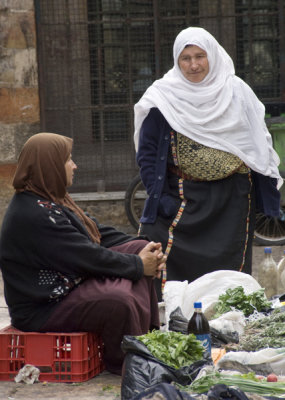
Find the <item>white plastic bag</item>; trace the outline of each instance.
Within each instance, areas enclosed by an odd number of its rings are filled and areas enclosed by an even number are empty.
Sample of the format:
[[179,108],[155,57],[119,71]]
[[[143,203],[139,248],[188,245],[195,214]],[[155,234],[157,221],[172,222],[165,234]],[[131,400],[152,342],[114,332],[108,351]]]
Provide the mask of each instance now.
[[34,382],[38,382],[40,373],[40,370],[36,367],[32,365],[28,364],[25,365],[20,369],[18,373],[14,379],[16,383],[23,382],[27,384],[33,384]]
[[202,301],[202,309],[206,317],[210,319],[213,314],[214,307],[217,302],[220,295],[226,292],[227,289],[242,286],[246,295],[258,290],[262,287],[259,284],[251,275],[237,271],[225,270],[218,270],[204,275],[189,284],[187,281],[182,282],[178,281],[167,281],[165,285],[163,297],[165,304],[165,310],[166,320],[168,324],[170,314],[175,308],[180,307],[184,316],[189,320],[192,315],[194,310],[193,306],[196,301]]
[[270,348],[262,349],[258,351],[254,352],[229,352],[224,355],[218,362],[216,366],[217,369],[229,370],[233,370],[233,369],[242,373],[254,372],[254,373],[266,376],[271,373],[275,373],[277,375],[283,375],[285,370],[285,347],[276,349]]
[[188,285],[188,281],[181,282],[179,281],[167,281],[164,288],[163,296],[165,307],[165,316],[166,328],[168,328],[169,319],[171,312],[175,310],[179,306],[182,310],[182,305],[184,301],[184,294],[186,289]]
[[245,319],[243,312],[239,311],[230,311],[213,320],[209,320],[209,325],[214,328],[220,332],[225,334],[227,333],[238,332],[239,335],[242,335],[244,331],[244,328],[246,324]]

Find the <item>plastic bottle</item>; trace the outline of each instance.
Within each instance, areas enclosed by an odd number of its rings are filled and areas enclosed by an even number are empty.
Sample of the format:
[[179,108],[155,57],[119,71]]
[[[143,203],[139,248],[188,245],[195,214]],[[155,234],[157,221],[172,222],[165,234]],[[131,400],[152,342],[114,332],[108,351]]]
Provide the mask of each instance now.
[[281,295],[285,293],[285,250],[283,250],[283,255],[277,266],[277,291],[278,295]]
[[264,258],[260,265],[258,273],[258,281],[261,286],[265,289],[265,294],[268,299],[277,294],[277,265],[272,256],[272,252],[271,247],[264,247]]
[[203,345],[205,349],[209,354],[211,357],[211,343],[210,328],[209,323],[202,311],[202,303],[200,302],[195,302],[194,305],[194,312],[188,323],[188,334],[193,333],[196,337],[199,340],[203,342]]

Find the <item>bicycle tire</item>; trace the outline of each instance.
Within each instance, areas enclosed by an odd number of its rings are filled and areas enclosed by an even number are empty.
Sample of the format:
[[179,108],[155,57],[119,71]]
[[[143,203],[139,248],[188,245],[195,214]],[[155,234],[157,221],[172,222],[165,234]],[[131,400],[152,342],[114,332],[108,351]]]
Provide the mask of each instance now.
[[139,225],[139,220],[142,214],[145,200],[147,198],[147,194],[142,182],[139,173],[132,180],[128,186],[125,193],[125,201],[124,203],[125,207],[125,211],[129,221],[134,228],[138,231]]
[[[279,246],[285,244],[285,221],[281,221],[279,218],[267,216],[261,213],[256,213],[256,222],[254,234],[254,241],[257,245],[270,246]],[[282,210],[285,211],[285,206],[281,206]]]
[[[270,217],[261,213],[257,213],[254,234],[254,242],[256,245],[269,246],[276,246],[285,245],[285,222],[275,217]],[[140,175],[138,173],[132,180],[127,188],[125,195],[125,208],[126,214],[132,226],[138,231],[139,226],[139,220],[143,210],[143,202],[147,197],[145,189],[141,181]],[[282,209],[285,213],[285,206],[282,206]]]

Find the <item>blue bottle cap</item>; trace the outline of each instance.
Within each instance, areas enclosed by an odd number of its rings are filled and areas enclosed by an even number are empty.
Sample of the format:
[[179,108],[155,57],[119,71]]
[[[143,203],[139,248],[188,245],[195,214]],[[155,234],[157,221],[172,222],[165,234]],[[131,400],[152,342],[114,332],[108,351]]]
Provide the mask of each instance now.
[[272,253],[272,251],[271,247],[266,247],[265,246],[264,251],[265,254]]
[[202,303],[200,302],[194,302],[194,308],[202,308]]

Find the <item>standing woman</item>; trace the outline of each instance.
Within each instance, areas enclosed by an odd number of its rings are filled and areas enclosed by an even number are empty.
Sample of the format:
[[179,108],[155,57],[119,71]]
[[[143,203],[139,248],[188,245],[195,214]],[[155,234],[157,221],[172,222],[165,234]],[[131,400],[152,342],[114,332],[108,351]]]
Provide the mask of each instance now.
[[173,49],[174,67],[151,85],[135,106],[135,141],[141,177],[148,194],[141,220],[140,232],[147,235],[153,240],[161,242],[168,257],[166,268],[158,289],[168,280],[193,281],[204,274],[220,269],[230,269],[251,274],[252,246],[256,207],[260,208],[266,215],[279,216],[280,195],[278,189],[283,181],[278,172],[279,158],[272,146],[272,140],[264,121],[264,107],[247,84],[236,76],[232,59],[212,35],[202,28],[190,27],[180,32],[176,38]]
[[147,333],[150,329],[159,328],[157,297],[154,289],[153,278],[158,275],[165,262],[165,257],[161,251],[161,244],[131,237],[110,227],[103,226],[87,216],[74,202],[67,192],[67,187],[71,186],[76,166],[71,157],[73,139],[52,133],[40,133],[31,137],[25,144],[21,152],[13,183],[16,192],[10,203],[3,221],[0,242],[0,263],[3,276],[5,296],[13,326],[23,331],[54,332],[71,332],[86,331],[101,334],[104,344],[104,358],[106,369],[113,373],[120,374],[124,355],[120,347],[124,334],[137,335]]

